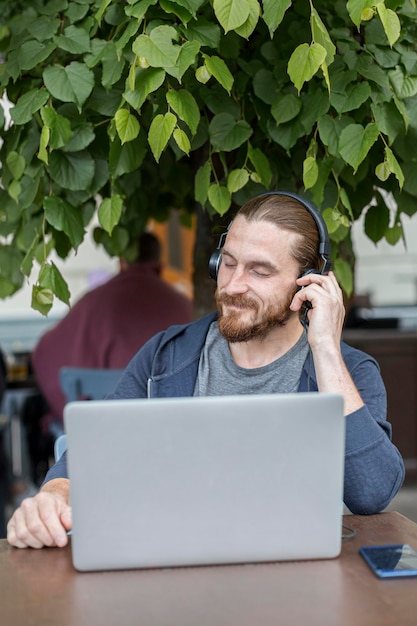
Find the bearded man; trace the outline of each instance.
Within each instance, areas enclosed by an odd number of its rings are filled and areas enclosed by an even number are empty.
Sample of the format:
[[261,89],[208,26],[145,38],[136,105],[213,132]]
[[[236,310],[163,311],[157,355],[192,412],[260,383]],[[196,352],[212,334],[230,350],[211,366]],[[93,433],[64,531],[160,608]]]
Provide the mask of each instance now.
[[[325,224],[317,208],[306,200],[289,192],[269,192],[250,200],[239,211],[221,240],[209,266],[211,276],[217,280],[216,300],[218,311],[190,324],[173,326],[155,336],[142,347],[127,367],[116,390],[109,398],[150,398],[268,393],[319,392],[337,393],[343,397],[346,423],[344,502],[353,514],[374,514],[384,509],[401,487],[404,477],[404,466],[401,456],[391,440],[391,428],[386,415],[386,394],[377,363],[372,357],[345,344],[341,339],[345,313],[342,292],[330,267],[330,245]],[[39,494],[26,500],[14,514],[8,526],[8,542],[18,547],[65,546],[68,540],[67,531],[72,527],[66,454],[49,471]],[[263,460],[254,458],[255,465]]]

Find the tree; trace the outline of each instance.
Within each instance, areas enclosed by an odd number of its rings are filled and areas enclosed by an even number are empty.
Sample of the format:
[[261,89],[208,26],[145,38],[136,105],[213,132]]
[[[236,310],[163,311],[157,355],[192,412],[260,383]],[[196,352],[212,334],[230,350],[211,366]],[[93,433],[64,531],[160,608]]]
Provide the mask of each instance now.
[[321,208],[334,244],[334,269],[347,294],[352,291],[353,254],[349,227],[365,211],[365,232],[375,242],[384,238],[394,245],[403,235],[400,216],[417,212],[417,182],[414,144],[417,133],[417,49],[415,0],[184,0],[21,0],[8,9],[0,23],[0,47],[5,61],[0,66],[0,86],[12,104],[10,125],[0,110],[1,141],[0,236],[0,298],[13,294],[32,273],[35,259],[41,266],[33,287],[32,306],[46,315],[55,296],[68,303],[70,295],[64,279],[49,257],[53,248],[63,259],[83,241],[87,226],[97,212],[100,225],[94,231],[94,238],[112,255],[129,256],[137,236],[150,217],[164,221],[172,208],[178,209],[185,224],[196,211],[200,218],[196,251],[196,299],[204,310],[207,269],[207,227],[215,234],[214,224],[251,196],[269,189],[290,189],[306,194]]

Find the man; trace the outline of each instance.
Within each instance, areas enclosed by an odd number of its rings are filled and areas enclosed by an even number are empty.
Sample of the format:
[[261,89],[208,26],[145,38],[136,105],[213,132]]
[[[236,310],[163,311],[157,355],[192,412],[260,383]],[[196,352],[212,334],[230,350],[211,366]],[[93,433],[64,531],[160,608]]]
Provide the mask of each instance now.
[[[59,383],[59,370],[64,366],[99,368],[123,368],[146,341],[156,333],[173,324],[185,323],[192,320],[192,302],[161,278],[161,252],[159,240],[152,233],[146,232],[140,236],[138,243],[138,255],[135,261],[129,265],[121,263],[122,271],[105,283],[86,293],[60,322],[42,336],[31,356],[33,369],[40,389],[49,407],[50,413],[44,420],[62,422],[63,408],[66,401]],[[49,424],[44,424],[45,431]]]
[[[219,312],[188,325],[173,327],[151,339],[129,364],[112,398],[157,397],[277,392],[314,391],[340,393],[343,397],[347,419],[344,497],[345,504],[354,513],[375,513],[386,507],[403,482],[404,468],[400,454],[390,440],[390,426],[386,420],[386,394],[377,364],[371,357],[340,342],[345,313],[341,291],[332,272],[327,272],[328,261],[322,223],[311,206],[295,195],[274,192],[254,198],[241,208],[228,230],[218,271],[216,298]],[[51,469],[39,494],[25,501],[8,524],[9,543],[18,547],[64,546],[68,542],[66,532],[72,527],[65,456]]]

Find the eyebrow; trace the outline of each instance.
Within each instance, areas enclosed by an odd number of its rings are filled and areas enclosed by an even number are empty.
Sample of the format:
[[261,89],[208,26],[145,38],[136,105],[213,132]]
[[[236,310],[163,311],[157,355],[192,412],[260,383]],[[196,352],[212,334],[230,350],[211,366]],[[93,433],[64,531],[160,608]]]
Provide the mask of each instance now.
[[[270,262],[263,259],[253,259],[244,264],[258,267],[262,267],[271,272],[277,272],[278,268]],[[222,250],[222,255],[227,256],[236,261],[236,258],[224,247]]]

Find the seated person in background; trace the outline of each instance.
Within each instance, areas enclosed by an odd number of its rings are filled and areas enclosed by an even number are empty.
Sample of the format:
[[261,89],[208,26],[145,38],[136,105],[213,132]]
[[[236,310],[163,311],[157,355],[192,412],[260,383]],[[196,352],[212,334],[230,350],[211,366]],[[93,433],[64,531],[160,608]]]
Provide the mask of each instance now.
[[[386,391],[374,358],[341,342],[345,312],[341,290],[331,270],[327,274],[328,258],[323,253],[323,236],[313,207],[297,196],[274,192],[256,197],[241,208],[228,230],[218,271],[216,298],[218,311],[190,324],[170,328],[151,339],[130,362],[111,398],[141,398],[243,394],[253,393],[330,392],[343,396],[347,422],[345,460],[344,502],[353,513],[372,514],[383,510],[398,491],[404,479],[404,464],[398,451],[391,441],[391,428],[386,418]],[[8,527],[8,541],[17,547],[65,546],[68,540],[66,531],[71,528],[70,498],[65,455],[51,468],[39,493],[23,502],[10,521]]]
[[[131,265],[121,264],[122,268],[119,274],[84,295],[55,326],[44,334],[32,352],[32,366],[39,387],[49,407],[50,413],[43,421],[62,420],[65,398],[60,388],[59,371],[63,366],[99,368],[123,368],[143,344],[156,333],[173,324],[181,324],[193,320],[192,301],[161,278],[161,244],[154,234],[145,231],[138,242],[138,257]],[[43,423],[44,430],[48,430],[48,424]]]

